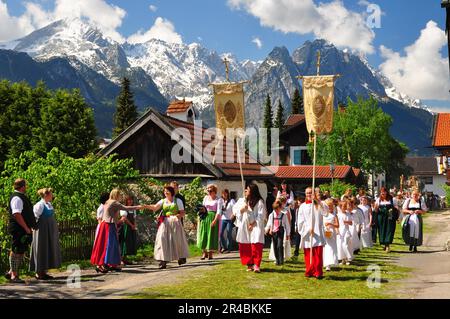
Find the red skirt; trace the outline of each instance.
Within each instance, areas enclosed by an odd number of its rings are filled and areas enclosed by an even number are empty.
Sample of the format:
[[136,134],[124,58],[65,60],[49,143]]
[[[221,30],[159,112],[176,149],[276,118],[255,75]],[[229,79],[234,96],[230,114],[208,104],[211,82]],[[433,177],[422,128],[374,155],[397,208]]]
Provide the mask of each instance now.
[[239,249],[240,257],[242,265],[255,265],[258,267],[260,267],[262,259],[263,249],[263,245],[262,243],[250,244],[243,244],[239,243]]
[[121,261],[120,250],[119,246],[118,235],[115,223],[110,223],[102,222],[99,227],[97,236],[95,240],[93,250],[91,256],[91,264],[96,265],[108,265],[115,266],[120,265]]

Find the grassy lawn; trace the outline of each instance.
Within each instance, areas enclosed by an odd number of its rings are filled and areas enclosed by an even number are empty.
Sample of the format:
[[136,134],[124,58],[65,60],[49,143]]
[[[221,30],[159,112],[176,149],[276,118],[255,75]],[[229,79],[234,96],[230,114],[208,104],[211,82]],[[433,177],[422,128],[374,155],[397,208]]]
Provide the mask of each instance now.
[[[304,278],[304,266],[302,253],[298,258],[286,262],[284,266],[276,266],[273,262],[268,260],[268,251],[264,252],[263,262],[261,266],[262,272],[259,274],[246,272],[246,267],[242,266],[239,260],[224,261],[213,270],[200,272],[182,283],[174,285],[164,285],[145,290],[141,294],[129,296],[133,298],[167,298],[196,299],[237,298],[241,299],[250,298],[274,298],[278,299],[287,298],[291,299],[300,298],[387,298],[392,297],[389,293],[395,283],[393,281],[406,277],[410,269],[394,266],[394,260],[409,248],[403,244],[401,237],[401,229],[399,224],[396,233],[396,237],[390,254],[384,252],[381,246],[377,245],[371,249],[367,249],[358,254],[351,266],[340,266],[329,272],[324,273],[324,279]],[[381,288],[371,288],[367,287],[367,278],[372,273],[367,270],[369,265],[376,265],[380,267],[381,277]]]

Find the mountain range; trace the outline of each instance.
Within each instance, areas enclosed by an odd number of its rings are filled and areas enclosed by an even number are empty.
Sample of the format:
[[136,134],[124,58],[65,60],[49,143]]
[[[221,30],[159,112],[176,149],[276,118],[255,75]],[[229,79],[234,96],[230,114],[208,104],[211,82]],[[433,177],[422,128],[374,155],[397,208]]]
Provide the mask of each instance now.
[[393,136],[408,145],[413,154],[423,155],[432,153],[430,137],[433,116],[420,102],[398,92],[389,80],[371,66],[364,57],[346,50],[340,50],[325,40],[308,41],[291,53],[284,47],[275,47],[264,61],[239,60],[236,56],[230,53],[219,54],[196,43],[188,44],[174,44],[154,39],[140,44],[118,43],[104,36],[99,29],[80,18],[57,21],[22,38],[8,43],[0,43],[0,77],[15,81],[25,80],[33,85],[40,79],[44,80],[49,88],[78,88],[94,110],[96,124],[100,135],[109,136],[111,132],[115,101],[120,89],[120,79],[124,76],[130,77],[137,107],[141,112],[150,106],[164,113],[169,101],[175,98],[185,98],[193,101],[206,125],[214,125],[213,97],[209,83],[225,81],[224,57],[230,62],[230,81],[249,81],[245,88],[246,114],[246,125],[260,127],[266,96],[270,95],[274,109],[280,100],[287,116],[291,110],[291,95],[299,86],[298,75],[312,75],[316,73],[316,51],[321,51],[321,74],[342,74],[336,83],[336,103],[351,98],[375,96],[383,110],[392,116],[394,123],[391,130]]

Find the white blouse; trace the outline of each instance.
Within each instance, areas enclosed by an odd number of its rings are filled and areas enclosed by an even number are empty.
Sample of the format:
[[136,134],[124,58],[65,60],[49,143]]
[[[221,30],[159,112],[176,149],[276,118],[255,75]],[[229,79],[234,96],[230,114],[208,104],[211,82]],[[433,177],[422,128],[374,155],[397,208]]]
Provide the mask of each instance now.
[[51,210],[55,210],[54,209],[51,203],[52,202],[45,202],[42,198],[39,202],[34,205],[33,210],[35,217],[38,218],[42,215],[44,208],[44,206],[48,208],[47,209]]

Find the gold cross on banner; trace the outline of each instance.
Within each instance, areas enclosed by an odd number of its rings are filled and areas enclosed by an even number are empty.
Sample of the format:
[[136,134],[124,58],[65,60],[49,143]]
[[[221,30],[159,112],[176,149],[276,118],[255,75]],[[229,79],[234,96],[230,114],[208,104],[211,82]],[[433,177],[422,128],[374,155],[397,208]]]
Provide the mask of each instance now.
[[225,65],[226,79],[229,83],[229,61],[225,58],[224,58],[223,62]]

